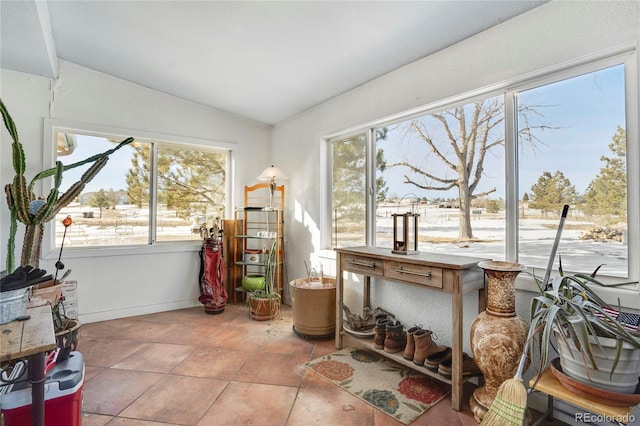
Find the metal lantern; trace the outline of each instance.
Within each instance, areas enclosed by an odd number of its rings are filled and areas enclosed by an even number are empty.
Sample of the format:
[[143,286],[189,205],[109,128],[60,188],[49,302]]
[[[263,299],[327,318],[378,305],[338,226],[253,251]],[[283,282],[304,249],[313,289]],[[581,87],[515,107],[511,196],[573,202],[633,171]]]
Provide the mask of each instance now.
[[393,220],[393,248],[392,253],[397,254],[418,254],[418,220],[419,214],[407,212],[403,214],[392,214]]

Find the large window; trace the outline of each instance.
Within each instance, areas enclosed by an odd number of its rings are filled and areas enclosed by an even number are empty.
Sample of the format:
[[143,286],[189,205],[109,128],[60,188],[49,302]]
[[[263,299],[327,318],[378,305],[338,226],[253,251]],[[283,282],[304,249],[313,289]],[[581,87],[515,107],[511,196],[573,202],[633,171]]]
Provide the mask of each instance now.
[[376,245],[391,247],[393,235],[391,214],[408,212],[419,213],[419,245],[421,251],[460,252],[462,246],[468,251],[481,252],[496,258],[504,256],[505,219],[504,214],[504,110],[502,97],[491,97],[412,118],[387,127],[388,131],[381,133],[376,142],[376,149],[385,166],[377,168],[377,186],[379,195],[376,205]]
[[562,239],[558,251],[563,268],[572,271],[591,272],[602,263],[599,274],[626,277],[628,268],[627,232],[627,184],[624,65],[618,65],[518,92],[516,99],[521,111],[537,110],[537,114],[518,118],[519,135],[528,134],[528,129],[542,129],[531,143],[519,143],[518,167],[519,177],[519,261],[528,265],[543,267],[543,255],[550,252],[563,204],[570,205],[569,214],[562,232]]
[[356,246],[365,244],[366,232],[366,159],[367,133],[363,133],[352,136],[340,138],[330,141],[330,146],[332,158],[332,207],[331,211],[332,223],[332,245],[344,247],[349,246]]
[[[626,105],[634,95],[624,82],[629,57],[620,57],[594,64],[587,64],[533,81],[520,82],[503,91],[452,103],[398,120],[364,128],[357,137],[333,137],[330,141],[333,165],[333,247],[362,244],[392,247],[392,213],[414,212],[419,214],[419,250],[449,252],[517,261],[538,270],[546,267],[564,203],[570,205],[570,214],[565,222],[559,252],[565,271],[591,272],[601,263],[600,275],[637,278],[638,268],[629,262],[630,252],[638,253],[638,242],[628,236],[637,235],[639,225],[627,218],[638,216],[638,202],[628,203],[629,170],[638,168],[626,154],[630,143],[637,143],[637,128],[631,129],[633,137],[629,138],[625,119]],[[359,234],[348,233],[343,216],[335,213],[337,204],[342,211],[357,212]],[[336,179],[336,167],[348,170],[348,180]],[[357,188],[358,198],[344,197],[345,187]]]
[[[56,247],[60,247],[64,235],[64,247],[146,245],[158,242],[201,240],[200,228],[208,229],[224,217],[225,210],[228,151],[211,149],[162,141],[136,138],[134,142],[117,150],[110,155],[106,166],[76,194],[71,202],[58,213],[55,221]],[[57,159],[67,165],[75,164],[95,155],[115,148],[122,139],[108,135],[97,135],[59,129],[54,132],[56,143]],[[67,192],[73,185],[83,181],[83,175],[92,163],[88,164],[64,171],[60,192]],[[65,231],[62,221],[69,214],[74,224]]]

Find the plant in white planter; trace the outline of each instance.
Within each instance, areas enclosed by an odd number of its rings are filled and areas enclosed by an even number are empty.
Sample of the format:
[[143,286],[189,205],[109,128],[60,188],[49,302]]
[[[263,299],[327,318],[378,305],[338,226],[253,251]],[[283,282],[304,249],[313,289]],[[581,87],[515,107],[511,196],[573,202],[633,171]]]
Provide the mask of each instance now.
[[555,338],[564,373],[583,383],[616,392],[634,393],[640,373],[640,333],[635,325],[630,323],[637,322],[638,317],[633,315],[620,315],[621,309],[607,304],[593,291],[592,286],[606,286],[594,278],[598,268],[590,275],[582,274],[564,275],[560,263],[560,276],[555,278],[546,288],[542,288],[540,281],[535,277],[541,293],[531,301],[531,321],[529,335],[536,337],[530,346],[530,355],[535,356],[536,341],[542,370],[549,364],[549,352]]

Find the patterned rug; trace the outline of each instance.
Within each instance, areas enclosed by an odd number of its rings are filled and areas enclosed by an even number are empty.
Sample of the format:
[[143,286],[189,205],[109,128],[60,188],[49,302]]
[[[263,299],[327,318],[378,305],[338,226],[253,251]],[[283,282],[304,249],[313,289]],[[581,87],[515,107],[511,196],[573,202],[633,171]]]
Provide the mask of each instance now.
[[344,348],[343,349],[312,361],[305,363],[306,367],[313,370],[335,384],[404,424],[410,423],[446,396],[450,391],[450,386],[417,372],[366,349]]

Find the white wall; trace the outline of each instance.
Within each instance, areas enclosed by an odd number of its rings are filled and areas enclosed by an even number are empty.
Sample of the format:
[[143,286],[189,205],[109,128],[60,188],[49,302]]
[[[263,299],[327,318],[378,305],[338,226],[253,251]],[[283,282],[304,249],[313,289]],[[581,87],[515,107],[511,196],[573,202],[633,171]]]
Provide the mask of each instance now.
[[[236,198],[241,201],[244,185],[256,183],[255,177],[266,167],[270,130],[267,126],[164,94],[61,60],[59,79],[51,80],[2,69],[0,76],[0,95],[15,121],[27,158],[27,180],[31,179],[35,173],[52,166],[43,158],[43,144],[52,142],[45,139],[45,118],[127,129],[133,133],[137,131],[173,135],[177,138],[194,138],[206,141],[222,141],[232,146],[235,171],[234,192]],[[154,247],[136,252],[125,249],[121,255],[107,255],[101,250],[88,251],[83,249],[82,257],[74,256],[73,250],[64,250],[64,264],[73,271],[69,279],[78,280],[80,321],[88,322],[198,305],[199,246],[195,243],[191,248],[165,249]],[[10,138],[6,131],[2,129],[0,172],[2,186],[13,179]],[[9,216],[3,193],[0,211],[1,270],[5,266]],[[58,253],[47,253],[45,248],[40,267],[52,273]],[[19,263],[23,225],[19,223],[19,234],[16,241],[16,258]]]
[[[334,270],[333,253],[321,246],[321,210],[327,207],[321,193],[323,168],[327,165],[320,162],[324,137],[341,130],[360,126],[405,111],[481,88],[518,79],[560,64],[623,46],[638,46],[640,39],[640,2],[564,2],[554,1],[440,52],[397,70],[277,125],[273,129],[273,151],[280,168],[290,175],[286,192],[291,211],[287,213],[287,263],[289,278],[304,276],[304,260],[317,264],[326,256],[323,262],[325,271]],[[435,292],[425,292],[418,288],[390,283],[373,290],[372,306],[380,306],[397,314],[405,325],[421,324],[433,327],[443,343],[450,342],[450,312],[448,298]],[[476,297],[466,297],[465,326],[467,331],[477,311]],[[528,295],[519,292],[520,317],[528,317]],[[465,341],[467,352],[471,345]],[[353,304],[359,299],[353,295]]]

